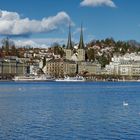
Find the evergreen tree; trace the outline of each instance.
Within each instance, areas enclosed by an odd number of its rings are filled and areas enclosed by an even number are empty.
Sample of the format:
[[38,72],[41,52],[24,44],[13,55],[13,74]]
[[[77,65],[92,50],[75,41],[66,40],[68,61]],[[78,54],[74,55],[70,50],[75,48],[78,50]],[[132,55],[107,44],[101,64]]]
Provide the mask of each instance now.
[[95,53],[93,48],[91,48],[87,50],[87,57],[89,61],[93,60],[94,62],[95,58],[95,54],[93,53]]
[[46,57],[44,57],[43,60],[43,67],[41,68],[45,67],[46,63]]

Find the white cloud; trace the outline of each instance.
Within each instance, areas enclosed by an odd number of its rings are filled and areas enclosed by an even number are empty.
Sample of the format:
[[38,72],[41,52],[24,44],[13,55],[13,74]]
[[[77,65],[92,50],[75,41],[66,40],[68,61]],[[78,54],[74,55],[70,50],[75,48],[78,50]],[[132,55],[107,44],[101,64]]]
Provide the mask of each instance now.
[[116,7],[115,3],[111,0],[84,0],[79,4],[82,6],[89,6],[93,7],[100,6],[104,6],[102,5],[112,7]]
[[29,35],[33,33],[37,33],[46,32],[46,33],[57,29],[61,26],[65,26],[69,24],[69,23],[73,24],[69,16],[66,12],[62,12],[64,11],[58,13],[54,16],[46,18],[44,18],[41,20],[32,20],[28,18],[21,18],[19,14],[15,12],[2,11],[1,9],[0,14],[0,34],[3,35]]
[[35,47],[42,48],[46,48],[50,47],[53,43],[65,44],[67,40],[68,39],[62,38],[46,38],[48,39],[44,38],[33,38],[29,39],[25,39],[19,40],[14,40],[16,46],[19,47],[28,47],[26,46]]
[[67,42],[67,38],[46,38],[48,39],[44,38],[34,38],[36,39],[31,39],[34,41],[40,44],[43,43],[49,45],[49,46],[53,44],[54,43],[65,44]]
[[15,42],[14,40],[16,47],[28,47],[26,46],[35,47],[40,47],[38,46],[40,45],[35,42],[31,40],[16,40]]
[[[73,35],[79,34],[81,31],[81,27],[78,27],[78,29],[77,27],[73,33]],[[86,28],[82,28],[83,32],[86,31]]]

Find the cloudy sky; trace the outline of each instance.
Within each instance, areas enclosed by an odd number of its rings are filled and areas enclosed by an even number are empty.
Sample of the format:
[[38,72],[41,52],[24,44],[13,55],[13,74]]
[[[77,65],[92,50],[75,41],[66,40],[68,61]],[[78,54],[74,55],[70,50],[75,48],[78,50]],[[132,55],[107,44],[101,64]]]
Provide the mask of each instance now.
[[68,29],[68,25],[71,24],[72,32],[72,37],[75,42],[78,42],[79,38],[79,29],[82,22],[84,30],[84,35],[85,43],[93,39],[104,39],[108,37],[112,37],[116,40],[128,40],[132,39],[136,40],[140,42],[140,0],[0,0],[0,38],[4,38],[4,37],[8,36],[14,40],[15,40],[17,44],[27,44],[46,46],[50,45],[54,42],[66,43],[67,39]]

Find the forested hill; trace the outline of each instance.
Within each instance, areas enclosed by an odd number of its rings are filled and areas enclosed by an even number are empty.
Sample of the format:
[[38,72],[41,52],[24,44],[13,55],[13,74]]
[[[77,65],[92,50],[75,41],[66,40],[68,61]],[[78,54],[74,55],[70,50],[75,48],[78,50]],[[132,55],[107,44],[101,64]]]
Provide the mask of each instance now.
[[114,54],[123,55],[127,53],[138,52],[140,52],[140,43],[137,42],[133,40],[127,41],[115,41],[115,40],[111,38],[108,38],[104,40],[94,40],[87,44],[87,60],[92,61],[98,60],[99,62],[100,64],[101,62],[102,67],[103,67],[110,62],[112,57]]

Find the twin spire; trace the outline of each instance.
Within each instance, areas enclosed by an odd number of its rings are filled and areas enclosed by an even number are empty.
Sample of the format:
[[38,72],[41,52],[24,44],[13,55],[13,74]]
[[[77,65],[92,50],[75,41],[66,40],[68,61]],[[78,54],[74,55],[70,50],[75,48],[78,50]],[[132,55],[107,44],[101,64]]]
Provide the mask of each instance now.
[[72,49],[73,48],[71,38],[71,29],[69,24],[69,32],[68,36],[67,49]]
[[80,40],[79,44],[78,49],[84,49],[84,45],[83,36],[83,32],[82,23],[81,26],[81,31],[80,36]]
[[[83,34],[83,30],[82,25],[81,23],[81,28],[80,39],[78,47],[78,49],[84,49],[85,45],[84,47]],[[71,37],[71,29],[69,24],[69,32],[68,36],[67,49],[73,49],[73,47]]]

